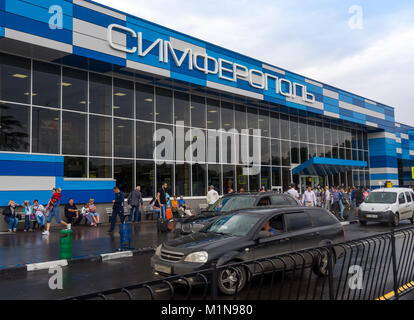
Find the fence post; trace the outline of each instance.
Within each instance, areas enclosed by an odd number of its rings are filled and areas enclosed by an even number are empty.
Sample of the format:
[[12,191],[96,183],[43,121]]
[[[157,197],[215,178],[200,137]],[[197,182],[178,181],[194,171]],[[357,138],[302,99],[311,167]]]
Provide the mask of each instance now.
[[211,287],[211,296],[212,300],[217,300],[218,294],[218,287],[217,283],[218,279],[218,272],[216,264],[215,264],[213,268],[212,274]]
[[329,252],[328,253],[328,273],[329,291],[329,297],[330,301],[336,300],[335,299],[334,291],[333,276],[333,270],[332,259],[333,251],[332,253],[333,248],[331,242],[328,247]]
[[396,300],[399,300],[399,295],[398,288],[399,290],[398,276],[397,263],[396,250],[395,235],[395,231],[396,230],[392,229],[391,236],[392,254],[393,274],[393,279],[394,285],[393,287],[395,295]]

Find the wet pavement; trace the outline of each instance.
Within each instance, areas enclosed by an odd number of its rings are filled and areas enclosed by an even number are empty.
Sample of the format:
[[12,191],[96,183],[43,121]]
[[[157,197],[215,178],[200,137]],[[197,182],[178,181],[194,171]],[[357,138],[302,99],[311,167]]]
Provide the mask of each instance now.
[[[49,237],[42,236],[41,232],[34,232],[26,233],[20,232],[16,234],[0,233],[0,268],[57,260],[59,260],[59,249],[60,229],[52,230]],[[94,228],[83,226],[73,227],[73,258],[81,258],[93,255],[97,255],[114,252],[120,247],[120,237],[118,229],[112,234],[107,234],[108,226],[103,225],[98,228]],[[156,223],[150,222],[132,225],[132,240],[131,247],[135,249],[150,248],[155,248],[161,243],[170,238],[173,234],[158,234]]]

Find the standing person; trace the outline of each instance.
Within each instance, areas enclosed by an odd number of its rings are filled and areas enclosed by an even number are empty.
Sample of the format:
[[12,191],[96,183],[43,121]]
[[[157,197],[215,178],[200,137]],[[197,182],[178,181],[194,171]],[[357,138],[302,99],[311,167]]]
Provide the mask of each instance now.
[[166,213],[167,209],[167,189],[168,185],[165,181],[162,185],[161,189],[158,191],[157,196],[158,203],[160,204],[161,214],[161,219],[166,219],[167,217]]
[[79,211],[77,207],[74,202],[74,199],[69,199],[69,200],[68,204],[66,204],[64,209],[66,220],[67,218],[67,223],[72,223],[73,220],[75,220],[74,226],[75,225],[76,226],[80,224],[82,220],[83,217],[79,214]]
[[34,200],[32,208],[35,216],[36,221],[38,224],[42,232],[44,231],[45,227],[45,216],[46,210],[43,205],[39,204],[39,202],[38,200]]
[[108,229],[109,234],[114,232],[117,219],[117,217],[119,214],[121,223],[123,224],[125,223],[124,208],[124,204],[125,200],[124,193],[118,188],[120,187],[115,187],[113,190],[115,194],[115,200],[113,200],[113,211],[111,219],[111,225],[109,231]]
[[352,204],[353,209],[356,210],[356,202],[355,195],[357,190],[355,186],[354,187],[353,185],[352,190],[350,194],[350,200]]
[[137,223],[141,221],[140,208],[144,204],[140,186],[136,186],[138,187],[130,193],[128,197],[128,203],[131,207],[130,216],[130,221],[135,221],[133,222]]
[[31,231],[31,221],[32,211],[33,213],[32,207],[30,201],[26,201],[23,203],[25,219],[24,228],[24,232],[28,232]]
[[8,205],[3,211],[3,215],[5,216],[4,220],[9,226],[8,232],[11,233],[15,233],[17,232],[18,220],[16,212],[16,208],[18,205],[13,201],[9,201]]
[[344,212],[347,205],[348,204],[345,191],[343,187],[341,187],[341,188],[339,191],[339,199],[340,215],[340,219],[341,221],[345,221],[344,216]]
[[287,194],[291,195],[293,197],[297,200],[299,200],[299,194],[295,188],[296,187],[295,184],[291,184],[290,188],[287,192]]
[[71,224],[61,220],[60,218],[60,214],[59,210],[61,195],[62,190],[59,187],[58,189],[54,189],[54,192],[52,196],[46,209],[47,210],[51,208],[47,221],[46,230],[41,234],[48,236],[50,233],[50,228],[53,217],[54,217],[57,223],[66,226],[69,231],[71,228]]
[[324,208],[329,211],[331,211],[332,196],[328,186],[325,188],[324,199]]
[[340,209],[340,204],[339,206],[340,199],[339,192],[337,187],[334,187],[332,193],[332,209],[335,215],[338,216]]
[[212,207],[219,199],[219,195],[218,194],[216,190],[215,192],[215,188],[214,186],[210,186],[209,191],[207,195],[207,200],[208,208]]
[[321,185],[318,185],[318,186],[315,191],[315,193],[317,200],[317,205],[318,207],[322,207],[322,190]]
[[313,191],[311,186],[308,186],[306,191],[304,193],[302,201],[303,205],[307,207],[315,207],[317,204],[317,198],[315,192]]
[[358,218],[359,213],[359,209],[360,205],[364,202],[364,198],[362,190],[361,189],[363,188],[358,188],[355,193],[354,198],[355,196],[356,210],[356,217]]

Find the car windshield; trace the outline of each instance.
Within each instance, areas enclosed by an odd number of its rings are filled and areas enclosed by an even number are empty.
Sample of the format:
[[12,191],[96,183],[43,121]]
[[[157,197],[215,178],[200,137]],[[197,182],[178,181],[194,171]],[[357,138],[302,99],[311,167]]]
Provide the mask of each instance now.
[[220,212],[228,212],[240,209],[253,207],[256,199],[255,197],[237,196],[234,196],[230,197],[225,197],[217,201],[209,210],[209,211]]
[[201,232],[208,233],[215,233],[220,234],[240,236],[244,236],[248,234],[251,229],[255,226],[260,219],[260,217],[255,215],[241,214],[225,216],[216,220],[215,222],[204,228]]
[[367,203],[371,203],[388,204],[392,204],[396,202],[397,197],[397,193],[389,192],[372,192],[365,201]]

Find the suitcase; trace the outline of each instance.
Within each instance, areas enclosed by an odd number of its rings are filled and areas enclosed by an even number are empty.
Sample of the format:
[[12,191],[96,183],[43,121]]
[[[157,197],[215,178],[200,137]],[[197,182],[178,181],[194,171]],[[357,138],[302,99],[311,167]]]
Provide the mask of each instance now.
[[158,232],[163,233],[169,232],[168,231],[168,220],[162,219],[158,219],[157,224],[157,226]]

